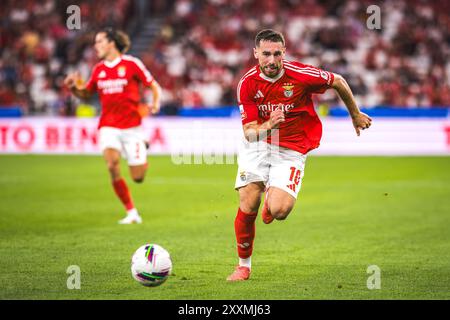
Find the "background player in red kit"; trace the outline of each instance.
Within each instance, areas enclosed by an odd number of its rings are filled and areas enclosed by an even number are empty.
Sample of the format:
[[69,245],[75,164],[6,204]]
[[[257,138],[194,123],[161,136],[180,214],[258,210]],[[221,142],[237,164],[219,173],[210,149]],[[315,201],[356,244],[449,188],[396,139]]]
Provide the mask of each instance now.
[[272,30],[263,30],[256,35],[254,54],[259,63],[248,71],[242,78],[238,85],[237,96],[241,114],[245,139],[238,158],[239,165],[235,188],[239,191],[240,202],[235,222],[235,227],[239,264],[227,280],[231,281],[248,280],[251,269],[251,258],[255,233],[255,221],[260,205],[262,193],[266,192],[262,213],[263,223],[271,223],[274,219],[281,220],[285,219],[294,207],[304,173],[306,154],[311,150],[319,146],[322,133],[322,127],[311,100],[311,94],[322,93],[329,88],[333,88],[344,102],[351,116],[358,137],[361,130],[369,128],[372,120],[358,108],[350,88],[342,76],[300,63],[284,60],[285,50],[285,42],[282,34]]
[[98,58],[103,59],[94,68],[88,82],[84,84],[79,73],[68,74],[64,82],[78,98],[86,99],[92,96],[96,90],[99,95],[102,109],[98,127],[99,131],[99,143],[112,180],[112,184],[116,194],[127,210],[127,216],[118,222],[122,224],[141,223],[142,219],[135,207],[127,185],[120,172],[120,160],[121,154],[127,159],[132,179],[136,182],[143,182],[147,168],[147,143],[143,134],[141,126],[142,117],[146,114],[140,101],[140,84],[151,88],[153,95],[153,103],[149,107],[152,113],[158,113],[160,106],[160,96],[161,88],[140,60],[134,57],[123,54],[128,50],[130,43],[128,36],[121,31],[109,27],[95,34],[95,48]]

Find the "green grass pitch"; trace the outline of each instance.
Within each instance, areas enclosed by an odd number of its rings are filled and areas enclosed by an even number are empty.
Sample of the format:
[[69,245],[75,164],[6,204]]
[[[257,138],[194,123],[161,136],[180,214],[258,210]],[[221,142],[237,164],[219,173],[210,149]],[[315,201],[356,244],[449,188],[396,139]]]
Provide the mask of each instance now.
[[[287,220],[264,225],[258,216],[251,280],[239,283],[228,283],[224,280],[237,263],[233,223],[238,203],[237,195],[233,188],[237,165],[174,165],[169,157],[149,157],[150,167],[146,181],[140,185],[131,183],[124,163],[122,167],[136,204],[144,219],[144,224],[123,226],[116,223],[123,215],[122,206],[113,193],[103,159],[95,156],[23,156],[0,155],[0,299],[348,299],[450,299],[450,157],[308,157],[302,189],[295,208]],[[173,274],[161,287],[151,288],[143,287],[132,279],[130,272],[130,259],[133,252],[144,243],[156,243],[166,248],[171,254],[174,265]],[[76,264],[81,268],[81,290],[67,290],[67,267]],[[367,286],[367,267],[375,264],[381,269],[381,289],[369,290]]]

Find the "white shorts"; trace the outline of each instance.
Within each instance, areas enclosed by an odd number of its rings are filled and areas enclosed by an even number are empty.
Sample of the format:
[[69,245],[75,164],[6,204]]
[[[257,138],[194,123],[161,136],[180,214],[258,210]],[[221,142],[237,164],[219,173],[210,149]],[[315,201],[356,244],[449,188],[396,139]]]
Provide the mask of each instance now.
[[251,142],[253,143],[244,142],[238,156],[238,169],[235,186],[235,190],[243,187],[252,182],[263,182],[268,190],[269,187],[276,187],[285,191],[296,198],[301,186],[302,180],[304,175],[304,171],[306,159],[306,155],[293,150],[262,142]]
[[102,127],[99,131],[99,142],[102,153],[105,149],[110,148],[118,150],[127,161],[130,166],[142,165],[147,163],[147,154],[142,127],[141,126],[126,129],[122,129],[110,127]]

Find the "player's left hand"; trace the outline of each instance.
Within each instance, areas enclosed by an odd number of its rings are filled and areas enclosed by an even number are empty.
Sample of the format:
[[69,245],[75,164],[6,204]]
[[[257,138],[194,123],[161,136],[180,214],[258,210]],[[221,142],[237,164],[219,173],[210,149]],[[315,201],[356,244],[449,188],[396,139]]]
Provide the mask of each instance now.
[[158,103],[153,103],[153,104],[149,106],[150,110],[152,114],[157,114],[160,110],[160,104]]
[[159,104],[151,104],[140,103],[138,107],[138,111],[141,117],[144,118],[150,115],[150,113],[153,114],[155,114],[159,112],[160,108]]
[[361,112],[354,116],[352,116],[353,127],[354,126],[357,136],[360,136],[360,130],[364,130],[369,128],[371,126],[372,120],[368,115],[362,112]]

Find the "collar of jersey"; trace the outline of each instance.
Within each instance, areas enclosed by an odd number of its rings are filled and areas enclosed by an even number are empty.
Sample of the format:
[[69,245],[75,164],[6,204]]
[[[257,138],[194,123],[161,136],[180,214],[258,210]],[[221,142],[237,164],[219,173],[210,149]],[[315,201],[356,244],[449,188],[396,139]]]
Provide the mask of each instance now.
[[285,73],[285,69],[283,68],[277,76],[273,78],[268,77],[261,72],[260,72],[259,76],[265,80],[269,81],[269,82],[273,83],[280,79],[284,74]]
[[111,68],[115,67],[122,59],[122,57],[120,56],[118,57],[112,61],[108,61],[104,60],[104,63],[106,67]]

